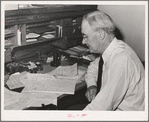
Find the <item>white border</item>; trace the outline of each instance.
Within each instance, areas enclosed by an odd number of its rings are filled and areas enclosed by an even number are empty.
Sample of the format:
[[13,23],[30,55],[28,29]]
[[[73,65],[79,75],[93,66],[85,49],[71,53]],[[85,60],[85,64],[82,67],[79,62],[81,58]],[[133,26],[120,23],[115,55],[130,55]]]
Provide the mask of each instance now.
[[[105,120],[110,120],[112,121],[117,120],[121,121],[122,120],[133,120],[131,121],[138,120],[136,121],[144,120],[148,120],[148,82],[145,82],[146,95],[146,99],[145,101],[146,105],[145,110],[144,112],[116,112],[94,111],[10,111],[4,110],[3,106],[5,105],[3,103],[4,99],[4,95],[3,93],[4,89],[2,86],[4,86],[4,83],[2,81],[4,81],[4,77],[2,77],[4,73],[4,70],[1,70],[1,99],[2,99],[1,106],[1,120],[4,121],[18,121],[16,120],[23,121],[30,121],[28,120],[42,121],[49,120],[47,121],[58,120],[64,120],[68,121],[73,120],[81,120],[85,121],[85,120],[89,121],[94,120],[94,121]],[[54,1],[56,2],[50,1],[36,1],[30,2],[32,1],[27,1],[27,4],[77,4],[82,5],[80,4],[93,5],[140,5],[145,5],[145,13],[146,11],[145,17],[146,15],[145,22],[145,48],[145,66],[146,68],[145,73],[146,77],[146,81],[148,81],[148,2],[146,1],[100,1],[101,2],[93,1]],[[4,69],[4,65],[3,67],[4,62],[2,59],[4,59],[4,40],[4,23],[4,5],[7,4],[26,4],[26,1],[1,1],[1,10],[2,14],[1,19],[1,44],[1,69]],[[71,117],[68,116],[73,116]]]

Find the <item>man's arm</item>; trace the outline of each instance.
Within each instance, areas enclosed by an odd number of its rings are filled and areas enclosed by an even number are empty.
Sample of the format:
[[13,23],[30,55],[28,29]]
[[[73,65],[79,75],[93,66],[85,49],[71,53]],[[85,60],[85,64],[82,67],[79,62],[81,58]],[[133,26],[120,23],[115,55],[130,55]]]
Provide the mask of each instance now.
[[88,101],[92,101],[95,97],[97,93],[97,84],[98,70],[99,58],[96,59],[92,62],[90,64],[88,68],[87,73],[85,76],[85,80],[87,85],[87,90],[85,94],[88,100]]

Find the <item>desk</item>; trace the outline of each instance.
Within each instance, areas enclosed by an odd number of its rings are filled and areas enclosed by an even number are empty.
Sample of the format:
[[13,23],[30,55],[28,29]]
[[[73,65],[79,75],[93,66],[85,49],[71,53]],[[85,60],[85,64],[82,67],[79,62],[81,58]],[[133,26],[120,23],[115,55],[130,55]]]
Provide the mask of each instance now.
[[[58,97],[57,100],[57,106],[54,106],[50,104],[41,106],[31,106],[27,108],[22,109],[25,110],[68,110],[66,109],[72,105],[82,103],[86,103],[88,102],[85,96],[86,87],[86,83],[83,81],[77,84],[76,85],[75,89],[75,93],[74,95],[70,95],[64,94]],[[61,64],[62,66],[67,65],[72,65],[72,64],[77,62],[79,67],[81,64],[82,66],[82,62],[81,61],[76,59],[75,61],[74,58],[72,63],[70,60],[68,60],[62,61]],[[42,72],[44,73],[49,72],[56,68],[57,67],[51,67],[50,64],[46,64],[45,66],[44,64],[44,70]],[[84,64],[83,64],[84,66],[86,65]]]

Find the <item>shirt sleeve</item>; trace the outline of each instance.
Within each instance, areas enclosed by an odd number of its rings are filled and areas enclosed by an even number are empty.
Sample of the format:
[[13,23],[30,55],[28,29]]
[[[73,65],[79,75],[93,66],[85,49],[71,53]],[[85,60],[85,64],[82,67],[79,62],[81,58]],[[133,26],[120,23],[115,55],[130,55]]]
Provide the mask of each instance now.
[[87,74],[85,76],[85,81],[87,85],[87,88],[93,85],[97,86],[97,81],[98,71],[98,67],[100,58],[96,58],[93,62],[92,61],[88,67],[87,72]]
[[89,104],[88,104],[84,110],[112,110],[116,109],[118,105],[119,105],[127,91],[129,83],[128,84],[127,76],[128,72],[127,68],[128,63],[127,58],[119,57],[121,58],[118,58],[113,62],[110,64],[110,67],[108,71],[108,79],[106,84],[97,95],[93,101]]

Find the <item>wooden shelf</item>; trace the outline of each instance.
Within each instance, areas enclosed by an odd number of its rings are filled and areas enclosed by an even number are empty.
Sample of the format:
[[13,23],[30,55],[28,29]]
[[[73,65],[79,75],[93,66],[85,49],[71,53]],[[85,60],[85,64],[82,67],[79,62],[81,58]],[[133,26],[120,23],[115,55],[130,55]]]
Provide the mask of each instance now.
[[[81,44],[82,40],[81,28],[82,16],[87,13],[92,11],[97,10],[97,5],[49,5],[43,6],[38,8],[38,7],[20,9],[16,10],[6,10],[5,13],[5,29],[7,30],[11,30],[11,33],[7,34],[5,34],[5,39],[11,40],[12,44],[14,48],[21,46],[36,44],[37,43],[47,42],[51,43],[49,44],[58,48],[65,49]],[[39,36],[36,41],[31,42],[27,42],[27,40],[26,35],[30,33],[34,33],[39,34]],[[52,39],[48,38],[43,38],[42,36],[48,31],[52,32],[53,30],[53,37]]]

